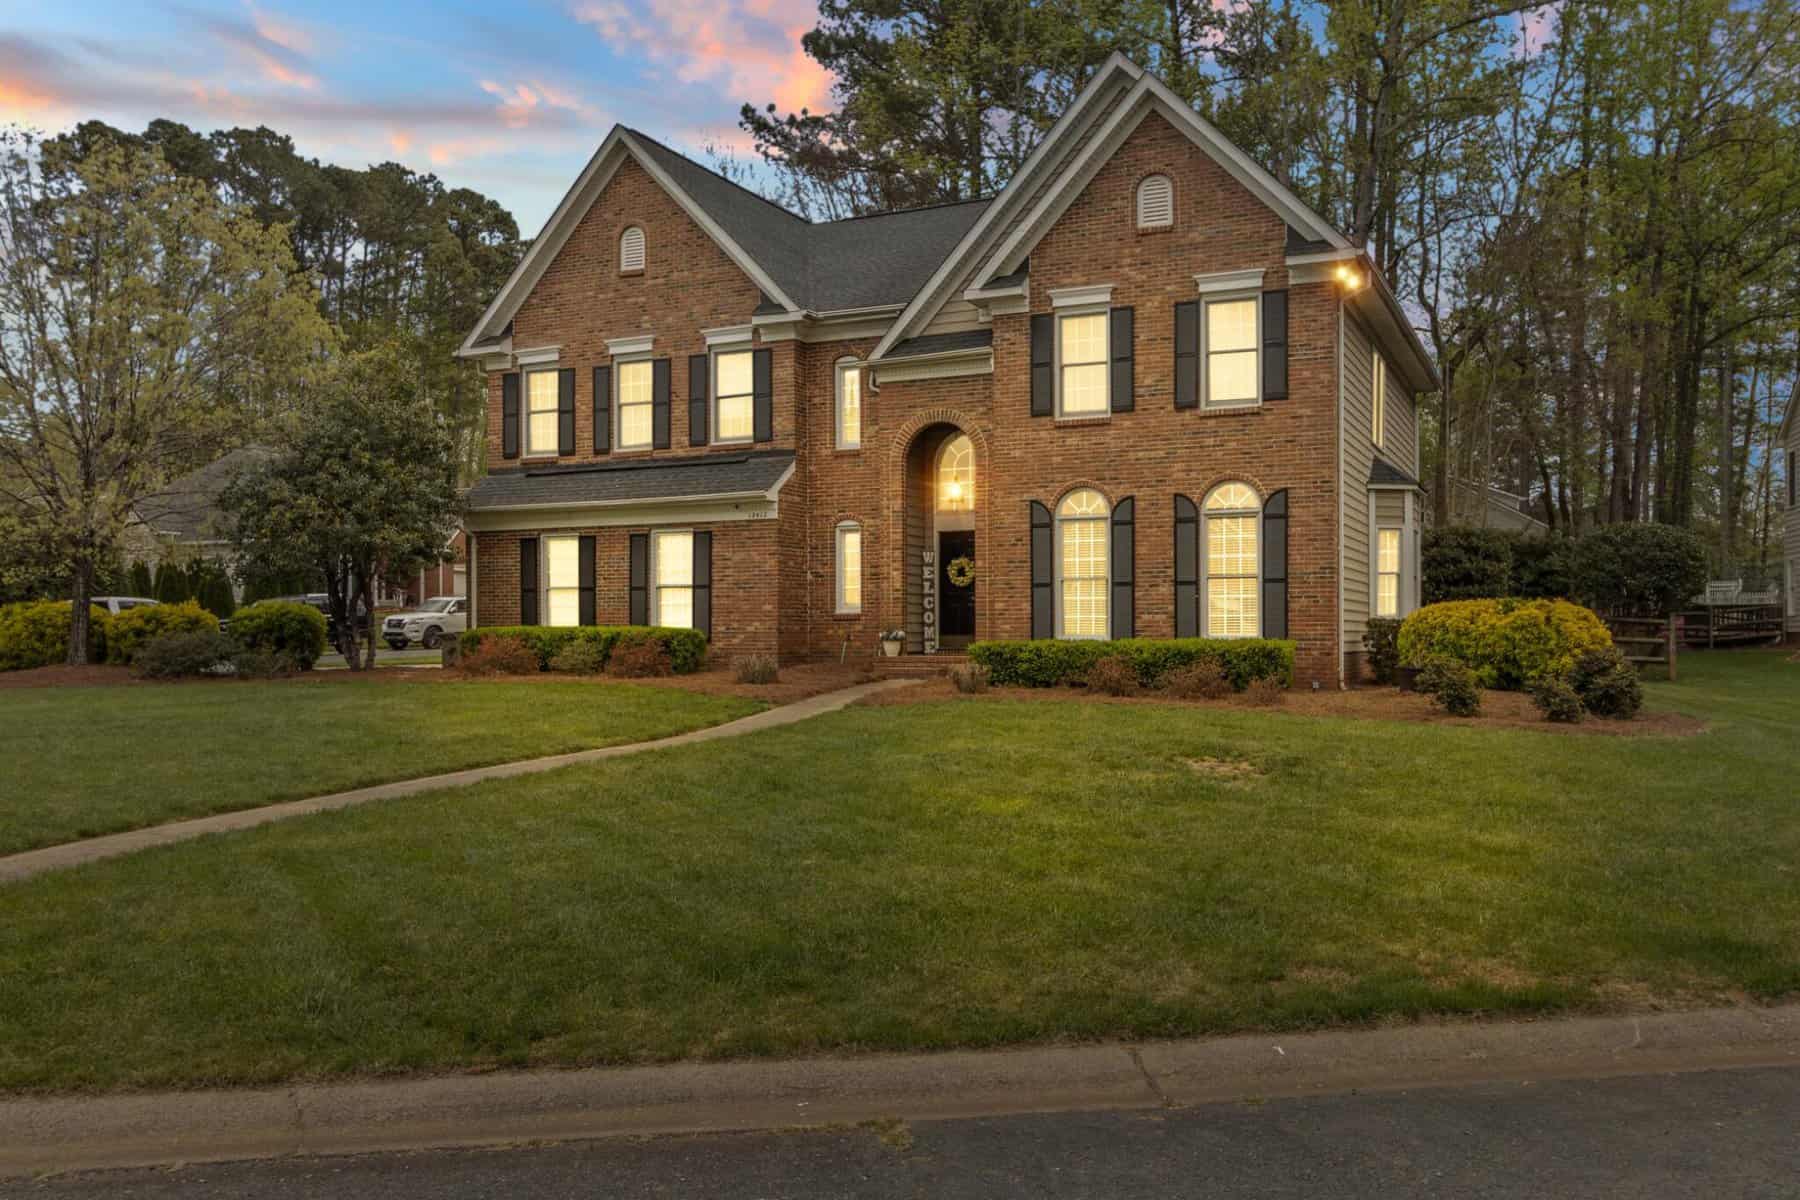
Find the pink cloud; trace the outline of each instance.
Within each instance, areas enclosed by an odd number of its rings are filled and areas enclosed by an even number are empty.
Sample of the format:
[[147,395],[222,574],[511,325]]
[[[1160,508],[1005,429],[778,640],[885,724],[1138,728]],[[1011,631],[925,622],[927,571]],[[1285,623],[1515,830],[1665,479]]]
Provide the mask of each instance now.
[[1534,10],[1528,10],[1520,15],[1520,30],[1514,53],[1522,57],[1529,57],[1542,51],[1556,33],[1560,17],[1561,3],[1557,2]]

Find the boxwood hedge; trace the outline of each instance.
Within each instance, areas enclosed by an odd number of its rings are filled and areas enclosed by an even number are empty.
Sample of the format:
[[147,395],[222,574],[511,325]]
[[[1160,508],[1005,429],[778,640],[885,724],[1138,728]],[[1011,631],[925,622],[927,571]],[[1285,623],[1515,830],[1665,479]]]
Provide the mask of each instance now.
[[1202,661],[1217,661],[1235,689],[1241,690],[1254,680],[1272,678],[1291,685],[1296,645],[1291,641],[1266,639],[1166,639],[1132,638],[1106,641],[1020,640],[974,642],[968,649],[971,660],[987,669],[992,684],[1043,687],[1084,681],[1090,667],[1103,658],[1118,657],[1125,659],[1143,687],[1158,687],[1169,672]]
[[623,642],[646,639],[657,641],[668,653],[673,671],[678,674],[695,672],[704,664],[707,646],[705,634],[693,629],[640,626],[579,626],[573,627],[523,626],[488,626],[464,632],[459,638],[462,653],[473,653],[486,637],[512,637],[521,640],[536,656],[541,670],[547,670],[551,661],[565,647],[576,642],[592,642],[600,647],[603,657],[609,659],[614,648]]
[[202,608],[195,600],[172,604],[144,605],[128,609],[112,617],[108,629],[106,660],[113,663],[131,664],[148,643],[162,636],[179,633],[218,632],[219,622],[214,614]]

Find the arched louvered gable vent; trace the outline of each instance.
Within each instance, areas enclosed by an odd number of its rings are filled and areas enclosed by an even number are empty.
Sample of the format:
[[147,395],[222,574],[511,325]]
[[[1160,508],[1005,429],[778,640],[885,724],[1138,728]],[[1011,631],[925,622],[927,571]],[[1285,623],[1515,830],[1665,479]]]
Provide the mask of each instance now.
[[643,230],[638,227],[630,227],[623,232],[620,241],[619,268],[622,273],[643,270],[645,265],[645,239]]
[[1170,226],[1173,222],[1173,193],[1170,178],[1162,175],[1151,175],[1140,182],[1137,197],[1137,223],[1140,228],[1153,228]]

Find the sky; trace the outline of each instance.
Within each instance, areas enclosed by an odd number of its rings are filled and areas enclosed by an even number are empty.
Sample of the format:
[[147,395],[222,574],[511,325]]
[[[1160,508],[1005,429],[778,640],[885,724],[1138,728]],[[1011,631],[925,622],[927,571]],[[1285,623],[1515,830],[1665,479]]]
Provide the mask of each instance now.
[[392,160],[499,199],[514,213],[525,236],[534,235],[613,123],[630,124],[699,158],[708,144],[754,158],[736,120],[742,102],[828,110],[830,76],[800,50],[800,37],[816,22],[816,0],[492,0],[482,5],[383,0],[193,0],[180,4],[154,0],[0,0],[0,122],[55,132],[92,117],[135,132],[158,116],[204,130],[264,124],[291,136],[302,154],[353,168]]

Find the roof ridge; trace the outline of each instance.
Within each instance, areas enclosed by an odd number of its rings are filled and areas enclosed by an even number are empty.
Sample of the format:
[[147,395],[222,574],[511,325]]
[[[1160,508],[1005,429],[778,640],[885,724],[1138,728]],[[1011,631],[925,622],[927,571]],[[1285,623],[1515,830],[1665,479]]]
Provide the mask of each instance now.
[[943,201],[900,208],[888,209],[829,220],[808,223],[817,226],[836,225],[863,220],[908,214],[973,204],[988,204],[994,199],[994,194],[961,200]]

